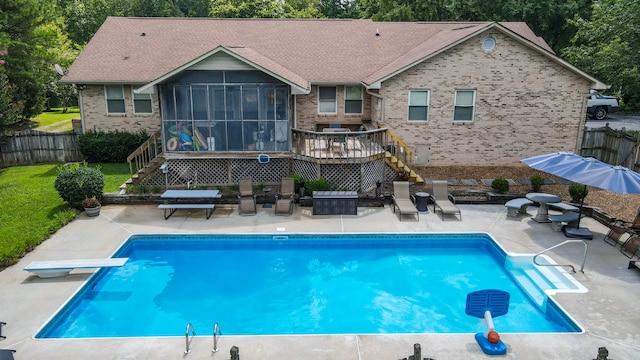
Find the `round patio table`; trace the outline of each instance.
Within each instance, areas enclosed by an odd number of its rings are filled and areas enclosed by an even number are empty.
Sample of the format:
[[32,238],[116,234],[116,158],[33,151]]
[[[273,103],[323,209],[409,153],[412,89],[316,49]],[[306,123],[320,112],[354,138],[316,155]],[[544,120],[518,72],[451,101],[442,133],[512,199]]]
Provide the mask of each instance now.
[[546,223],[551,222],[548,217],[548,203],[557,203],[562,201],[562,199],[556,195],[544,193],[526,193],[526,198],[532,201],[536,202],[540,204],[537,212],[533,219],[535,221],[539,223]]

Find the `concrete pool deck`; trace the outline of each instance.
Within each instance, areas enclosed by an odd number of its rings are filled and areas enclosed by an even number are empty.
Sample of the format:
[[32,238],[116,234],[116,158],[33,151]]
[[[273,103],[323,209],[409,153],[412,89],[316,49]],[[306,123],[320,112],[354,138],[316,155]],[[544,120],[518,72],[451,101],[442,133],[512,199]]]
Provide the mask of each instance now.
[[[234,345],[239,347],[241,359],[370,360],[407,358],[413,354],[413,344],[420,343],[423,357],[437,359],[486,359],[491,357],[482,353],[472,334],[339,335],[287,336],[224,336],[225,323],[220,325],[223,334],[218,340],[219,352],[212,354],[212,329],[195,329],[197,334],[191,342],[191,354],[185,355],[184,329],[176,329],[176,337],[146,338],[37,340],[32,337],[80,287],[93,270],[73,270],[69,276],[42,280],[22,269],[32,261],[109,257],[129,235],[141,233],[244,233],[437,232],[488,232],[509,252],[533,254],[567,240],[562,233],[554,231],[549,223],[536,223],[532,218],[538,208],[529,206],[528,214],[515,218],[506,217],[506,208],[501,205],[460,205],[463,221],[448,217],[443,221],[439,213],[421,213],[419,222],[407,216],[400,222],[389,205],[382,208],[358,208],[358,215],[332,215],[312,216],[312,208],[296,206],[291,217],[273,216],[273,209],[259,208],[257,216],[239,216],[235,205],[220,205],[209,220],[205,220],[203,210],[180,210],[166,221],[156,205],[103,205],[100,217],[90,218],[83,214],[52,236],[14,265],[0,272],[0,321],[8,323],[1,329],[6,340],[0,340],[0,348],[17,350],[15,359],[230,359],[229,350]],[[629,259],[602,240],[607,228],[589,217],[580,224],[594,232],[594,240],[590,240],[584,274],[578,273],[573,276],[588,289],[587,293],[559,293],[553,297],[586,332],[579,334],[509,334],[507,329],[498,329],[508,349],[505,359],[596,359],[599,346],[608,348],[610,360],[640,359],[640,270],[627,268]],[[567,244],[548,253],[557,263],[570,263],[578,269],[582,260],[583,248],[580,244]]]

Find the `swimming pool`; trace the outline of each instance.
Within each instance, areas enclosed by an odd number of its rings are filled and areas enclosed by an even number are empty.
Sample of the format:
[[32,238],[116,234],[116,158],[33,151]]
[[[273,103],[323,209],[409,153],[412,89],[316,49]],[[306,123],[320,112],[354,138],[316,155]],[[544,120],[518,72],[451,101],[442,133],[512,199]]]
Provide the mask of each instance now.
[[580,327],[544,292],[565,284],[563,272],[548,266],[544,271],[525,259],[507,254],[487,233],[467,234],[322,234],[160,235],[131,235],[113,257],[128,257],[129,261],[121,268],[103,269],[94,274],[38,333],[35,338],[67,338],[161,336],[184,335],[185,324],[192,323],[196,330],[208,331],[217,322],[227,335],[430,333],[472,333],[482,330],[482,324],[475,318],[465,315],[466,293],[483,289],[498,289],[511,293],[509,313],[493,320],[499,332],[581,332]]

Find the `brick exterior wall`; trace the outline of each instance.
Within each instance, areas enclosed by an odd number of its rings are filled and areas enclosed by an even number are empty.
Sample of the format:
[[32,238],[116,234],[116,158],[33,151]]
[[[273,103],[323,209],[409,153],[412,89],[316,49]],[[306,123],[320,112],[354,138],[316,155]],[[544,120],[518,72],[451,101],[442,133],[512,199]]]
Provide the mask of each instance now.
[[125,106],[126,110],[126,114],[107,114],[106,100],[104,93],[104,86],[100,85],[87,85],[81,92],[82,110],[82,114],[84,122],[84,131],[95,130],[100,130],[108,132],[117,131],[137,132],[143,130],[150,135],[161,129],[161,119],[158,99],[156,94],[152,94],[152,114],[135,114],[133,108],[131,86],[124,86]]
[[[363,92],[363,114],[349,115],[344,114],[344,86],[337,86],[337,115],[318,115],[318,85],[313,86],[309,95],[295,95],[295,128],[319,131],[333,122],[356,129],[364,121],[372,120],[372,125],[386,127],[420,154],[426,154],[428,165],[497,165],[514,164],[529,156],[556,151],[577,151],[584,119],[586,99],[591,85],[588,80],[497,30],[472,38],[383,82],[379,92],[383,100]],[[161,128],[161,119],[157,94],[152,95],[153,114],[133,114],[131,86],[124,86],[126,114],[106,114],[104,87],[100,85],[88,85],[82,91],[84,131],[98,129],[105,131],[145,131],[150,135]],[[428,122],[407,122],[409,89],[430,89]],[[474,121],[470,122],[453,122],[455,90],[476,90]],[[487,52],[482,49],[482,40],[490,35],[497,41],[494,51]]]
[[325,127],[332,123],[340,123],[344,127],[351,125],[357,128],[363,121],[367,121],[371,119],[371,96],[363,89],[363,114],[345,114],[344,110],[345,106],[344,101],[344,86],[337,86],[337,114],[318,114],[318,86],[313,84],[310,94],[306,95],[296,95],[295,98],[296,103],[295,108],[296,122],[295,127],[298,129],[318,131],[323,127]]
[[[430,147],[428,165],[501,165],[518,163],[521,159],[542,153],[558,151],[576,151],[585,114],[584,106],[591,82],[498,31],[494,31],[491,35],[496,41],[496,48],[491,52],[486,52],[481,48],[482,41],[488,34],[475,37],[384,82],[380,91],[384,99],[384,125],[412,147]],[[411,123],[407,121],[409,89],[430,89],[430,103],[427,122]],[[475,113],[473,122],[453,122],[455,90],[476,89]]]

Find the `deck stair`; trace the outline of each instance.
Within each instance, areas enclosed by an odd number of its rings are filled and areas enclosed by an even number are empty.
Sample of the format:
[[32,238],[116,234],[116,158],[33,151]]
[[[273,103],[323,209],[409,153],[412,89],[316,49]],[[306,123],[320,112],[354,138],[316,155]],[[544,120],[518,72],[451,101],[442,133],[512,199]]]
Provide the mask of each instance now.
[[413,170],[415,154],[413,150],[403,141],[389,130],[386,131],[387,143],[387,150],[385,153],[385,163],[391,167],[396,172],[407,176],[409,181],[420,185],[424,184],[424,179]]
[[163,164],[165,160],[163,156],[162,137],[161,131],[159,130],[151,136],[133,152],[128,156],[127,161],[130,167],[131,178],[125,182],[124,186],[129,185],[137,185],[149,174],[151,174]]

